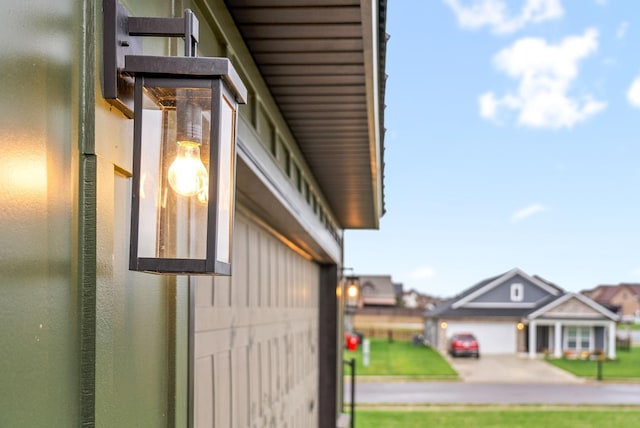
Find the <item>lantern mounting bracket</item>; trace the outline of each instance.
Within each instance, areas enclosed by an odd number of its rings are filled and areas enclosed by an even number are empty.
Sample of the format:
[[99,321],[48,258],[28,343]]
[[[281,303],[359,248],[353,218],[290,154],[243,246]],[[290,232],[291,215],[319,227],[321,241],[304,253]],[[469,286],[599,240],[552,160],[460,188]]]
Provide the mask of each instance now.
[[129,118],[133,118],[133,78],[124,72],[125,56],[142,55],[142,37],[148,36],[159,37],[184,37],[184,56],[195,57],[198,42],[199,24],[197,17],[189,8],[185,10],[182,18],[134,17],[130,16],[124,6],[118,0],[103,0],[103,27],[104,31],[103,48],[104,73],[103,80],[103,94],[105,99],[124,113]]

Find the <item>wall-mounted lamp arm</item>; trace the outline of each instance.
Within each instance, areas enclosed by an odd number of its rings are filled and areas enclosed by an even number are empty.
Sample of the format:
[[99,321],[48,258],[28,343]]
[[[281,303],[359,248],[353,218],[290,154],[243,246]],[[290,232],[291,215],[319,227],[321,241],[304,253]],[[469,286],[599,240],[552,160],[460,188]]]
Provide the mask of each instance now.
[[147,36],[170,37],[183,37],[185,41],[185,56],[196,57],[196,51],[199,35],[199,22],[192,10],[186,9],[182,18],[128,17],[128,34],[131,36]]
[[177,18],[147,17],[132,17],[124,7],[116,0],[103,0],[103,28],[104,32],[103,47],[103,60],[104,64],[103,87],[104,98],[124,113],[128,118],[133,118],[133,80],[123,74],[126,56],[142,55],[142,36],[165,37],[184,37],[185,41],[184,55],[190,57],[195,57],[199,34],[199,22],[192,10],[186,9],[183,17]]

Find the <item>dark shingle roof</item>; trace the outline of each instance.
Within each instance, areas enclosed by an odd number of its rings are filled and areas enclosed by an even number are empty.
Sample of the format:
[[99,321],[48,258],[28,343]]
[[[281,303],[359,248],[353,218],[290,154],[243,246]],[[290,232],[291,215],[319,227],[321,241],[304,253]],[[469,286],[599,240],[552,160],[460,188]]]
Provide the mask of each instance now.
[[441,303],[431,310],[425,311],[425,316],[430,317],[434,317],[439,316],[453,310],[451,307],[453,303],[483,287],[493,281],[504,275],[509,272],[506,272],[499,275],[483,280],[479,282],[473,286],[463,291],[457,295]]

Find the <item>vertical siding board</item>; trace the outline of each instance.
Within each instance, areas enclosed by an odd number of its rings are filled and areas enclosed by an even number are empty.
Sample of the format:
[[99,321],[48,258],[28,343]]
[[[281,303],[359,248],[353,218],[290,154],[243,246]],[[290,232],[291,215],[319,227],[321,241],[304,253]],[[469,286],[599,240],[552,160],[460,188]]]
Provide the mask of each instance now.
[[[260,257],[259,261],[260,269],[259,275],[260,279],[258,286],[260,290],[260,307],[269,307],[271,304],[271,278],[269,242],[268,237],[265,233],[260,233],[260,238],[259,247]],[[251,259],[253,263],[255,260]]]
[[247,292],[249,296],[249,307],[252,309],[258,308],[261,304],[261,299],[262,285],[260,279],[260,270],[263,265],[260,252],[262,240],[258,229],[253,225],[249,227],[248,246],[248,280],[246,285],[248,290]]
[[306,292],[306,285],[303,279],[303,274],[304,264],[299,260],[294,260],[295,264],[295,272],[296,306],[298,308],[305,308],[304,300]]
[[248,296],[247,291],[249,283],[248,278],[248,256],[249,252],[248,237],[248,226],[246,222],[236,222],[234,229],[234,239],[233,260],[231,282],[232,306],[240,308],[248,306]]
[[288,268],[289,266],[288,262],[290,254],[281,245],[280,249],[281,255],[281,262],[279,265],[279,275],[281,286],[282,286],[283,302],[282,306],[286,308],[290,308],[290,297]]
[[213,302],[213,293],[212,282],[211,278],[202,276],[196,276],[192,278],[195,282],[195,302],[196,306],[203,307],[208,307],[212,306]]
[[248,387],[249,388],[250,400],[249,421],[256,421],[256,420],[260,414],[260,399],[262,391],[262,379],[260,367],[260,343],[253,343],[249,350]]
[[219,353],[214,356],[214,370],[215,374],[214,389],[214,411],[215,421],[214,428],[226,428],[232,426],[232,415],[231,396],[232,392],[231,385],[231,353],[229,351]]
[[294,353],[295,349],[294,342],[294,334],[290,332],[287,336],[288,345],[285,351],[287,356],[286,362],[287,378],[287,392],[290,392],[294,384],[294,379],[293,375],[295,367],[295,360],[294,356],[298,354]]
[[195,418],[197,427],[213,427],[214,393],[214,388],[213,384],[214,376],[213,359],[209,356],[196,360],[196,371],[198,375],[195,379]]
[[232,401],[233,427],[242,428],[246,427],[248,423],[247,412],[248,414],[248,400],[249,396],[247,370],[248,366],[247,355],[247,347],[232,349],[230,362],[231,368],[231,375]]
[[271,362],[272,366],[271,370],[272,374],[272,397],[278,397],[280,393],[280,383],[279,360],[279,338],[277,337],[271,341]]
[[213,284],[214,306],[217,307],[231,307],[231,279],[228,277],[213,277]]
[[277,265],[278,261],[277,246],[274,241],[270,240],[269,243],[269,249],[268,251],[270,259],[269,261],[270,265],[269,273],[270,287],[271,292],[270,307],[273,308],[278,308],[279,304],[278,299],[278,280],[277,276],[278,272],[278,267]]
[[262,417],[264,416],[270,400],[270,382],[269,349],[268,342],[259,343],[258,349],[259,353],[258,361],[259,360],[258,367],[260,379],[260,395],[259,416]]

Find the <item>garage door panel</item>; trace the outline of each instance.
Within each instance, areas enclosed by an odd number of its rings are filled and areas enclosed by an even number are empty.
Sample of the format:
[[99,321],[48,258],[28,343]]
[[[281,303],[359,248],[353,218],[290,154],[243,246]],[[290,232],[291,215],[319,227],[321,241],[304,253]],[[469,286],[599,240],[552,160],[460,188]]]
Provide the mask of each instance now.
[[481,354],[496,354],[515,353],[517,344],[515,323],[511,322],[464,322],[448,321],[447,334],[447,339],[457,333],[472,333],[478,340]]

